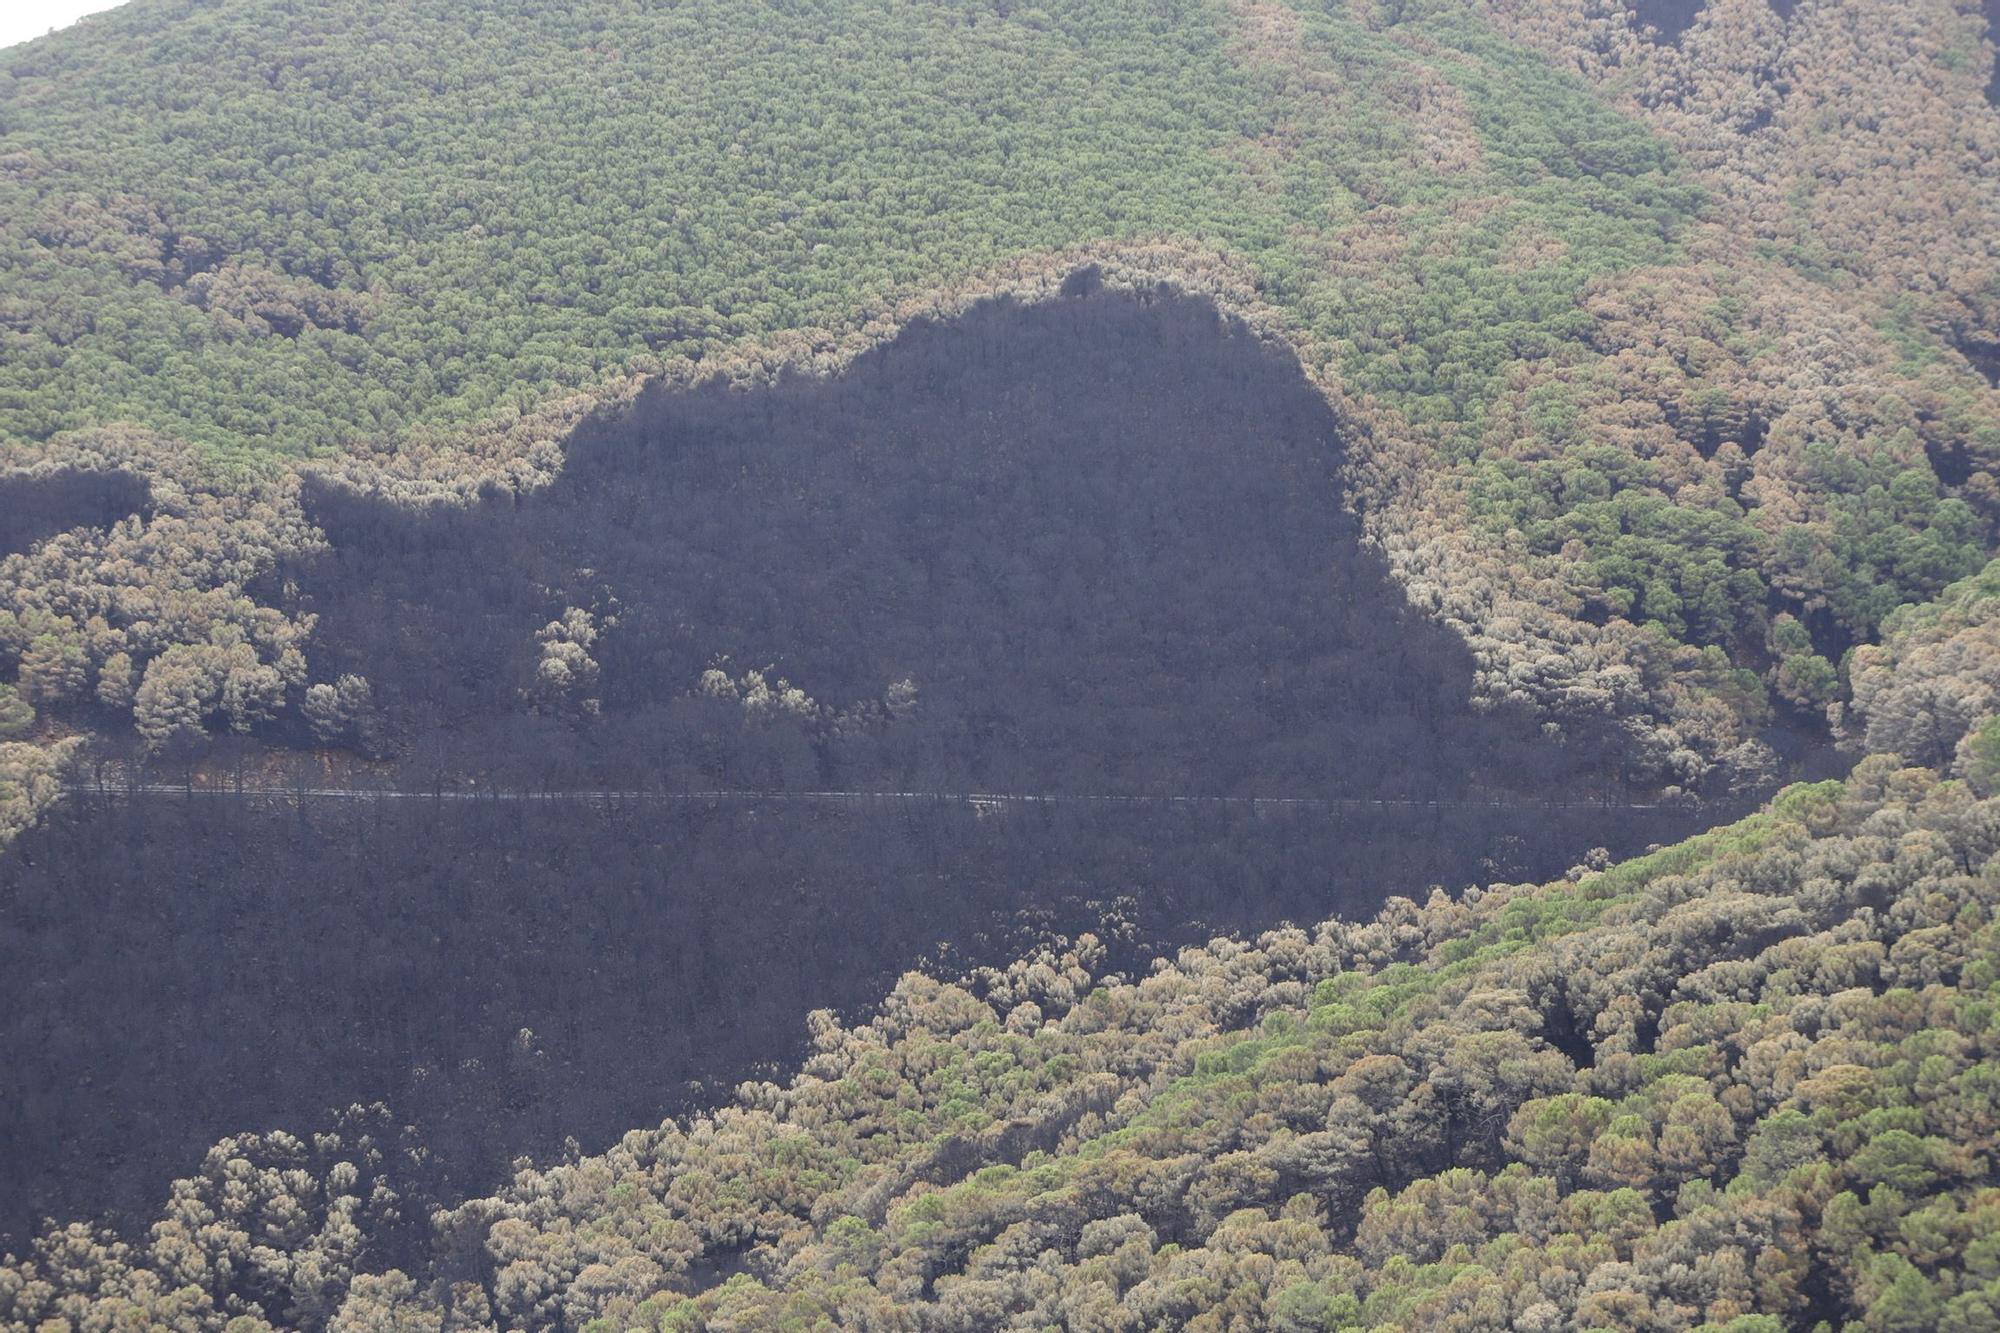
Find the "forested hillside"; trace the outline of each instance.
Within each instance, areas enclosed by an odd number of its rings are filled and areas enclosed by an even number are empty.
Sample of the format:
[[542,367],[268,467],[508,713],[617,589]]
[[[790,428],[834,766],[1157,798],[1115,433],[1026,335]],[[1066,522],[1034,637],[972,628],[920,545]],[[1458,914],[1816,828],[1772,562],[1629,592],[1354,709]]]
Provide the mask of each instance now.
[[951,314],[994,292],[1039,299],[1093,261],[1111,286],[1204,294],[1298,355],[1348,437],[1349,496],[1412,603],[1468,641],[1478,697],[1622,726],[1639,776],[1657,788],[1753,780],[1772,768],[1769,728],[1808,725],[1849,691],[1842,659],[1891,613],[1983,565],[2000,515],[1996,300],[2000,118],[1983,97],[1994,47],[1971,0],[1715,0],[1671,41],[1614,5],[1192,3],[677,5],[611,2],[503,8],[143,0],[0,57],[0,427],[9,485],[75,486],[50,474],[118,472],[117,490],[78,498],[68,531],[8,555],[0,583],[0,703],[13,808],[62,734],[118,734],[133,711],[147,739],[264,727],[338,681],[310,653],[312,622],[259,592],[259,578],[324,541],[298,502],[307,472],[409,503],[544,483],[584,412],[625,401],[640,381],[757,380],[784,366],[830,371],[924,313]]
[[0,1329],[8,1333],[808,1329],[2000,1331],[2000,9],[1972,0],[139,0],[0,57],[0,1181]]

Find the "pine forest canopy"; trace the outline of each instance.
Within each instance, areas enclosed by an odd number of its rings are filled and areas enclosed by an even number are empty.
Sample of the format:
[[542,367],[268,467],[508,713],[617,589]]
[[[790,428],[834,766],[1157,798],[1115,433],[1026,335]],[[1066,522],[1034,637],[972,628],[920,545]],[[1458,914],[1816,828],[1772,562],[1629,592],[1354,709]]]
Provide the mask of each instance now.
[[[0,1264],[0,1329],[58,1330],[979,1328],[2000,1329],[2000,186],[2000,7],[1992,0],[140,0],[0,55],[0,864],[10,996],[0,1044],[43,1073],[0,1089],[0,1121],[25,1126],[0,1226],[135,1198],[118,1230],[63,1220]],[[60,803],[87,771],[489,789],[1021,782],[1063,791],[1593,796],[1648,805],[1771,790],[1838,745],[1851,775],[1787,788],[1748,819],[1616,865],[1651,836],[1572,813],[1376,829],[1215,812],[1213,826],[961,808],[899,826],[761,811],[512,819],[498,800],[447,835],[446,815]],[[333,937],[294,994],[260,973],[293,915]],[[354,1098],[414,1099],[444,1132],[434,1152],[395,1104],[312,1118],[350,1071]],[[239,1037],[264,1014],[290,1015],[296,1077]],[[749,1071],[735,1095],[662,1093],[663,1078]],[[958,953],[915,975],[926,907]],[[619,920],[690,892],[721,913]],[[503,1181],[492,1168],[518,1142],[544,1155]],[[600,1138],[549,1158],[570,1123]]]
[[[1526,345],[1575,332],[1575,293],[1593,275],[1662,260],[1697,194],[1671,177],[1667,147],[1450,6],[1410,14],[1411,38],[1437,44],[1464,86],[1454,120],[1492,143],[1489,159],[1460,181],[1398,162],[1422,127],[1365,105],[1377,71],[1410,59],[1395,42],[1341,17],[1318,17],[1296,35],[1300,58],[1325,62],[1369,132],[1238,159],[1300,115],[1279,75],[1239,56],[1228,13],[1197,4],[1011,6],[979,4],[200,5],[139,2],[88,27],[4,55],[7,243],[13,320],[1,430],[30,441],[80,427],[135,420],[239,460],[393,438],[420,426],[464,427],[624,369],[702,356],[741,338],[833,324],[905,287],[936,284],[1012,257],[1107,240],[1174,236],[1228,248],[1267,268],[1272,292],[1357,344],[1351,378],[1447,414],[1473,401]],[[1330,289],[1304,244],[1382,206],[1408,211],[1407,237],[1433,235],[1474,199],[1482,215],[1450,264],[1388,263],[1370,291]],[[1527,232],[1547,233],[1566,253],[1549,266],[1503,266],[1498,259]],[[1443,287],[1409,301],[1412,267]]]

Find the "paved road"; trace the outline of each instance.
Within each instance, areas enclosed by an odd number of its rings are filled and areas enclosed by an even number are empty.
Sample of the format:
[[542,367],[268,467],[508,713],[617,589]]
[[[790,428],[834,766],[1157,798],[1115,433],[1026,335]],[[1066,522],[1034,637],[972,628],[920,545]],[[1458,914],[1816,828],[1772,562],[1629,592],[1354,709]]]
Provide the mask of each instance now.
[[1109,805],[1163,807],[1293,808],[1347,810],[1520,809],[1578,808],[1686,813],[1751,806],[1751,801],[1704,802],[1690,801],[1629,802],[1547,801],[1465,798],[1448,799],[1209,796],[1182,794],[1116,795],[950,791],[783,790],[766,791],[733,789],[678,791],[635,789],[577,789],[553,791],[388,788],[257,785],[194,785],[152,782],[134,785],[108,781],[104,784],[71,783],[68,790],[80,795],[183,798],[216,797],[275,800],[375,800],[489,802],[541,802],[584,801],[613,804],[745,802],[959,804],[992,810],[1012,805]]

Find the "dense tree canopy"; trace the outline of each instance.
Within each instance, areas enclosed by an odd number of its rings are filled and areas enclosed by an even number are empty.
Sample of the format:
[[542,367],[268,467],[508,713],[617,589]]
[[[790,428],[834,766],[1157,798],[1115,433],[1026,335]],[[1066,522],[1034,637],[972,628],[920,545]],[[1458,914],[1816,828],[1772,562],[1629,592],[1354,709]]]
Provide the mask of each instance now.
[[[613,372],[709,354],[741,337],[837,323],[900,286],[936,284],[1012,256],[1107,240],[1174,234],[1269,260],[1302,299],[1324,282],[1293,229],[1338,226],[1369,208],[1407,209],[1409,233],[1449,226],[1464,203],[1496,189],[1516,198],[1452,243],[1453,260],[1408,259],[1314,296],[1328,328],[1351,328],[1369,379],[1424,401],[1463,405],[1528,341],[1575,323],[1574,292],[1591,274],[1660,258],[1695,195],[1668,177],[1663,146],[1449,7],[1415,11],[1380,35],[1349,19],[1315,18],[1291,38],[1334,66],[1355,127],[1304,125],[1298,160],[1280,143],[1255,173],[1237,159],[1298,114],[1286,75],[1239,56],[1240,23],[1213,6],[913,4],[659,5],[603,1],[466,15],[461,7],[142,3],[77,30],[0,55],[8,170],[0,185],[12,311],[0,432],[31,440],[81,426],[136,421],[233,455],[320,450],[429,425],[464,426]],[[1468,145],[1453,174],[1410,159],[1424,118],[1371,112],[1381,98],[1412,97]],[[1528,229],[1563,244],[1541,271],[1494,262]],[[1468,87],[1416,66],[1407,44],[1437,45]]]
[[1990,794],[1991,719],[2000,712],[2000,561],[1973,577],[1952,585],[1935,603],[1903,609],[1890,619],[1884,643],[1857,649],[1852,660],[1853,698],[1841,721],[1853,738],[1873,751],[1891,752],[1971,778]]

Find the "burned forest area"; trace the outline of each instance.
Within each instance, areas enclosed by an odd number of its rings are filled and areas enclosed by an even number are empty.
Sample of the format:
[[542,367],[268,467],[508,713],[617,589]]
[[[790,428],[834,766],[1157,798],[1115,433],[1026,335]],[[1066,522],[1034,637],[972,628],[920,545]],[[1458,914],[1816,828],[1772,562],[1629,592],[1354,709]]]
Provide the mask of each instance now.
[[[811,1009],[861,1015],[906,968],[950,976],[1014,959],[1038,939],[1096,934],[1124,972],[1215,934],[1374,912],[1390,895],[1560,875],[1599,848],[1624,857],[1715,823],[1722,807],[1661,807],[1623,782],[1613,735],[1472,704],[1469,653],[1458,636],[1410,611],[1343,500],[1341,427],[1291,359],[1194,298],[1097,292],[1082,284],[1050,304],[987,302],[956,321],[920,323],[832,378],[649,392],[577,430],[557,479],[542,490],[419,509],[318,484],[307,497],[328,546],[272,573],[269,594],[318,619],[309,652],[314,680],[346,684],[258,737],[172,748],[146,768],[153,790],[83,792],[0,861],[0,1060],[20,1074],[0,1097],[2,1231],[18,1241],[43,1217],[138,1218],[212,1140],[249,1126],[308,1134],[351,1104],[380,1102],[423,1143],[422,1192],[443,1205],[498,1186],[512,1157],[601,1149],[627,1127],[703,1107],[736,1082],[799,1059]],[[244,784],[327,790],[321,797],[175,795],[176,784]],[[1010,805],[961,799],[982,791],[1070,799]],[[899,793],[887,801],[817,799],[825,791]],[[399,799],[334,798],[334,791],[399,790]]]

